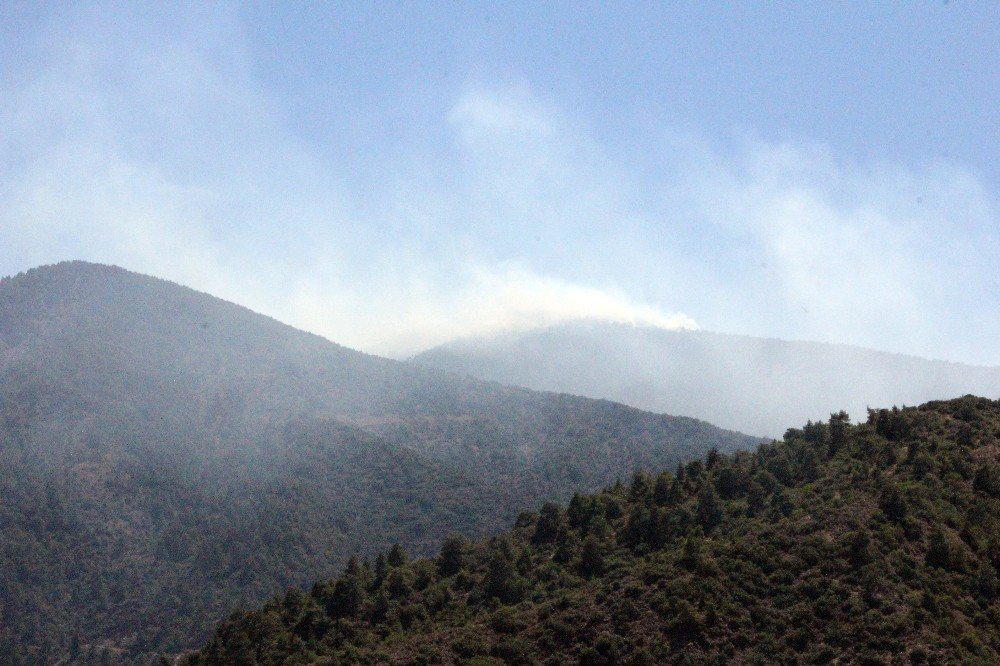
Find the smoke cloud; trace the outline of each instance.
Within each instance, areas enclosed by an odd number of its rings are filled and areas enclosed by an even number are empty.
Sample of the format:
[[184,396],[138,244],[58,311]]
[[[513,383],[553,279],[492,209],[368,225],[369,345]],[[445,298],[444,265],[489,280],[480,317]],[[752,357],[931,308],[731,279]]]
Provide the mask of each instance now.
[[[67,10],[36,26],[23,47],[32,54],[0,78],[0,122],[7,134],[0,148],[0,274],[71,258],[112,263],[177,281],[366,351],[404,356],[452,338],[586,319],[849,343],[974,363],[1000,363],[996,200],[976,174],[949,162],[908,165],[851,162],[829,147],[804,141],[768,142],[745,133],[713,138],[680,133],[665,120],[642,130],[646,145],[630,149],[601,143],[582,117],[523,83],[468,80],[452,88],[426,89],[406,103],[425,109],[426,124],[402,136],[374,135],[366,155],[339,150],[337,143],[308,137],[262,70],[237,13],[221,4],[168,13],[147,6],[122,17],[99,11]],[[365,132],[363,120],[347,112],[329,117],[329,125]]]

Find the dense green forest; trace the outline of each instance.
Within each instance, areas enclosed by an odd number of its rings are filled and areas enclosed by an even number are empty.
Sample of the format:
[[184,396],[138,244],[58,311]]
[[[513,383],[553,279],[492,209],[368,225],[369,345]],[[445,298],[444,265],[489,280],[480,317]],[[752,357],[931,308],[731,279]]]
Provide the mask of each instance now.
[[655,475],[641,473],[596,495],[576,495],[565,505],[545,503],[538,512],[522,513],[509,533],[478,541],[451,536],[433,558],[412,559],[398,546],[372,560],[351,560],[339,577],[279,595],[259,610],[234,613],[200,652],[186,657],[184,664],[561,664],[725,664],[729,663],[1000,664],[1000,402],[969,396],[914,408],[869,411],[867,421],[853,426],[844,412],[786,433],[783,439],[734,456],[716,453]]
[[477,537],[503,529],[519,512],[548,499],[567,499],[574,490],[596,490],[620,477],[700,456],[713,446],[728,452],[760,441],[695,420],[651,414],[613,403],[502,386],[352,351],[208,295],[114,267],[74,262],[37,269],[0,281],[0,663],[145,662],[201,644],[233,608],[250,607],[291,586],[334,575],[352,554],[367,558],[398,540],[415,554],[431,554],[449,531]]

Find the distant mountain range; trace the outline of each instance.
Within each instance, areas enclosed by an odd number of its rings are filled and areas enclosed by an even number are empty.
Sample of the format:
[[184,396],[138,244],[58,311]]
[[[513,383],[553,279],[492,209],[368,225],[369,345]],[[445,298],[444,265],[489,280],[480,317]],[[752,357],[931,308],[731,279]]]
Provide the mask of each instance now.
[[593,496],[574,496],[566,506],[546,504],[520,517],[510,532],[481,542],[449,539],[435,558],[411,561],[397,548],[370,564],[351,562],[339,577],[279,596],[253,612],[233,614],[201,651],[181,661],[186,666],[262,664],[582,664],[590,666],[674,664],[1000,664],[1000,453],[1000,402],[969,396],[902,410],[877,409],[863,424],[851,425],[841,412],[826,421],[787,431],[783,440],[731,456],[715,454],[673,470],[645,474]]
[[113,267],[71,261],[0,280],[0,664],[145,662],[198,644],[230,609],[257,603],[286,587],[332,575],[350,555],[369,556],[398,540],[414,553],[430,553],[450,531],[479,536],[500,529],[522,510],[548,499],[566,499],[575,491],[593,491],[642,469],[671,467],[715,448],[725,452],[754,447],[760,440],[691,419],[653,414],[612,402],[514,388],[355,352],[202,293]]
[[490,380],[532,388],[614,400],[646,410],[690,416],[752,434],[778,438],[786,429],[807,420],[821,420],[842,409],[864,418],[866,408],[881,405],[914,405],[933,399],[971,394],[1000,398],[1000,367],[979,367],[833,344],[781,341],[698,331],[676,331],[624,325],[585,322],[561,325],[520,333],[455,341],[417,355],[413,360],[423,365]]

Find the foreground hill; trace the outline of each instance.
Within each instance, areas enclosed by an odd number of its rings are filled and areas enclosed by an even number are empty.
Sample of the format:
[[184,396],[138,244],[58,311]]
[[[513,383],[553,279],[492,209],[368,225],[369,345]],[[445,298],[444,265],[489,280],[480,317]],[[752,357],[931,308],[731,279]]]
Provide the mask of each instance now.
[[637,474],[631,483],[520,515],[512,532],[484,541],[448,540],[436,558],[409,561],[399,548],[370,564],[351,561],[339,579],[316,583],[308,593],[293,589],[254,612],[234,614],[187,664],[501,664],[684,664],[723,663],[1000,664],[1000,402],[970,397],[913,408],[872,411],[865,423],[850,426],[846,413],[787,433],[784,440],[733,456],[715,454],[656,475]]
[[145,661],[157,652],[175,652],[203,641],[210,626],[232,608],[259,602],[280,589],[334,573],[351,554],[368,555],[398,540],[416,552],[429,552],[449,530],[474,535],[497,530],[520,510],[545,498],[567,497],[574,489],[595,489],[639,468],[678,462],[715,446],[727,450],[753,445],[756,440],[693,420],[651,414],[613,403],[506,387],[358,353],[208,295],[118,268],[75,262],[38,269],[0,281],[0,663],[51,663],[70,656],[77,661]]
[[420,354],[413,360],[425,365],[510,384],[614,400],[651,411],[688,415],[743,432],[778,437],[788,427],[842,409],[861,414],[870,406],[889,404],[918,404],[941,396],[971,394],[1000,397],[1000,368],[970,366],[840,345],[755,338],[696,331],[678,331],[598,323],[578,323],[498,337],[456,341]]

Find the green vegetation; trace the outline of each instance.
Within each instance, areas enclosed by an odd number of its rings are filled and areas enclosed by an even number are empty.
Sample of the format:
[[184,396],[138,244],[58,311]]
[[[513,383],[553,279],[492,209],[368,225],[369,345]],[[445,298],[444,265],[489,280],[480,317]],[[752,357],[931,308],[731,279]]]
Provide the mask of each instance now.
[[203,644],[214,625],[234,608],[255,606],[281,590],[336,574],[351,555],[371,557],[398,541],[416,555],[433,553],[449,531],[476,537],[498,531],[523,510],[550,499],[565,500],[574,489],[593,491],[638,469],[660,467],[701,455],[713,445],[725,451],[752,446],[758,441],[693,420],[654,415],[612,403],[505,387],[354,352],[205,294],[112,267],[73,262],[39,269],[0,281],[0,664],[141,662]]
[[235,607],[253,604],[290,585],[304,585],[322,572],[330,576],[350,553],[370,554],[392,539],[410,543],[416,552],[429,552],[450,529],[476,534],[496,525],[496,513],[486,504],[490,496],[467,479],[358,430],[337,424],[298,424],[270,459],[254,461],[268,472],[232,474],[223,465],[194,472],[120,452],[78,462],[59,474],[40,468],[15,445],[0,451],[0,591],[0,644],[4,649],[0,663],[52,663],[75,652],[78,664],[154,660],[156,653],[181,651],[206,633],[206,627]]
[[185,664],[515,664],[720,664],[727,663],[992,664],[1000,662],[1000,402],[970,396],[915,408],[871,411],[865,424],[850,425],[845,413],[787,432],[783,440],[763,445],[754,453],[716,453],[654,476],[643,474],[591,496],[575,495],[567,505],[544,504],[538,513],[522,513],[509,533],[475,542],[449,537],[437,557],[409,560],[398,547],[372,561],[351,560],[339,578],[278,596],[258,611],[234,613],[200,652],[186,657]]

